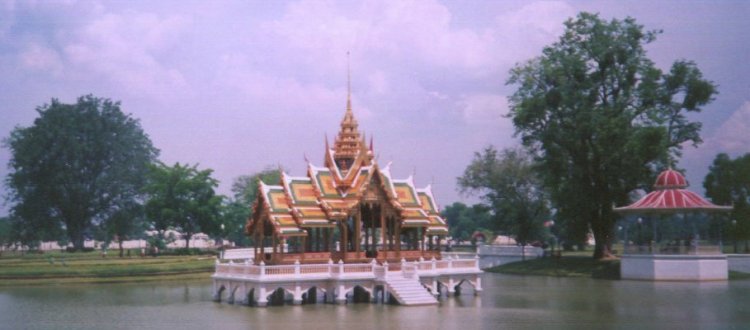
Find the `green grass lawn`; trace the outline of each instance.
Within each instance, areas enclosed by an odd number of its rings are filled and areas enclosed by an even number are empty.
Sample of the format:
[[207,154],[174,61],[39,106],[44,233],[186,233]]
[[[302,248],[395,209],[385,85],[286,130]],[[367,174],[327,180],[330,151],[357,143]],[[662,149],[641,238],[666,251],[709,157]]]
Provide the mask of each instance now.
[[557,276],[560,277],[590,277],[608,279],[620,279],[619,267],[620,263],[617,259],[609,260],[595,260],[590,256],[566,256],[558,258],[541,258],[511,263],[491,268],[486,271],[490,272],[523,275]]
[[[620,279],[620,261],[616,259],[606,260],[595,260],[590,256],[576,255],[574,256],[566,256],[559,258],[542,258],[516,262],[494,267],[485,271],[505,274],[524,275],[553,276],[560,277],[588,277],[604,279]],[[746,273],[733,271],[729,271],[729,280],[750,280],[750,273]]]
[[6,254],[0,257],[0,286],[25,284],[64,283],[73,282],[78,283],[101,282],[120,282],[154,280],[162,280],[170,278],[194,278],[199,275],[206,278],[214,270],[215,256],[172,256],[119,258],[111,255],[103,259],[100,254],[96,252],[89,253],[61,253],[10,255]]

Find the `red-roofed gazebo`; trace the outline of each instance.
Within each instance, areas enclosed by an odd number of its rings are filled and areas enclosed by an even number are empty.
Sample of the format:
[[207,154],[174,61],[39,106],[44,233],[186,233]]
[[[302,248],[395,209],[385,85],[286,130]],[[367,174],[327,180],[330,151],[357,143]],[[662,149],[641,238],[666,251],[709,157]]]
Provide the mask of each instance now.
[[672,169],[669,169],[662,172],[657,178],[654,188],[655,190],[649,193],[631,205],[615,208],[614,211],[623,214],[643,214],[666,213],[670,214],[684,212],[728,212],[732,210],[732,206],[723,206],[715,205],[699,195],[686,189],[688,185],[686,180],[682,174]]
[[655,218],[673,214],[710,213],[731,211],[733,207],[715,205],[699,195],[686,189],[689,184],[681,173],[670,168],[660,173],[654,186],[654,190],[628,206],[614,208],[615,212],[625,215],[639,214],[651,217],[651,225],[654,232],[648,244],[644,245],[641,235],[642,219],[638,218],[639,244],[635,249],[629,249],[627,235],[625,239],[625,252],[621,258],[621,278],[626,279],[651,280],[726,280],[728,276],[726,255],[722,254],[721,247],[707,246],[698,247],[700,238],[693,225],[692,234],[665,240],[661,238],[666,244],[659,246],[657,239],[657,223]]

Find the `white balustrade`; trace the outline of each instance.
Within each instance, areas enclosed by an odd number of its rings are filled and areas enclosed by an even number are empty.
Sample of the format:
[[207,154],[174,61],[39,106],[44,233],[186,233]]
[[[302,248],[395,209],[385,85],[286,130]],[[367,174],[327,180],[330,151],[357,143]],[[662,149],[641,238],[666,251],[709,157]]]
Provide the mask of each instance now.
[[402,259],[400,263],[390,265],[386,262],[379,266],[376,262],[367,263],[345,264],[342,260],[335,264],[331,261],[325,264],[300,264],[298,260],[292,265],[275,265],[269,266],[262,262],[258,265],[247,263],[235,263],[231,261],[224,263],[217,262],[215,276],[224,276],[236,278],[265,278],[284,277],[303,278],[312,276],[316,278],[323,276],[333,277],[352,276],[371,276],[381,279],[387,278],[389,271],[401,272],[404,276],[409,277],[420,274],[424,275],[448,272],[458,272],[478,270],[478,259],[457,259],[437,260],[433,258],[429,260],[422,260],[411,262]]

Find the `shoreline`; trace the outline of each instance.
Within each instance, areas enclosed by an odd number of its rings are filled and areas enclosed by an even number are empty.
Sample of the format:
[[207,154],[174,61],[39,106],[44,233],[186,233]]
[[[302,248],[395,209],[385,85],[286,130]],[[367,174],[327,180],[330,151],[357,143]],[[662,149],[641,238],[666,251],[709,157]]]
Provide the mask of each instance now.
[[26,278],[10,279],[2,278],[0,282],[0,289],[13,287],[26,286],[44,286],[67,285],[94,284],[109,284],[132,283],[148,283],[165,282],[188,281],[199,281],[203,280],[208,281],[213,271],[194,271],[196,272],[161,274],[150,274],[123,276],[95,277],[87,277],[83,276]]
[[[0,288],[20,286],[41,286],[50,285],[138,283],[210,280],[210,276],[214,273],[215,257],[210,255],[194,256],[165,256],[141,258],[102,258],[90,255],[75,255],[68,259],[67,265],[51,264],[44,259],[36,257],[28,258],[19,257],[11,258],[0,258]],[[506,264],[484,270],[489,273],[523,276],[573,277],[584,277],[597,279],[620,280],[619,259],[595,260],[587,256],[564,256],[559,258],[540,258]],[[729,271],[729,280],[750,280],[750,273]]]
[[154,257],[140,257],[122,258],[116,257],[104,258],[96,253],[83,253],[79,254],[65,254],[5,256],[0,258],[0,288],[5,287],[32,285],[89,284],[106,283],[128,283],[209,279],[215,268],[215,256],[211,255],[179,256],[169,255]]

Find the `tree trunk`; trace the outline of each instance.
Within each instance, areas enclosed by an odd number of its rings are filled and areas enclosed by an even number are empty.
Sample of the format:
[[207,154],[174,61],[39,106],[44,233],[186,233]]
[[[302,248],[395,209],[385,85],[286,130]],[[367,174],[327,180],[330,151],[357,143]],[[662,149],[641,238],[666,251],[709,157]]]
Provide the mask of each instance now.
[[84,247],[84,238],[82,233],[80,232],[71,232],[69,236],[71,241],[73,244],[74,251],[83,251]]
[[123,242],[123,241],[121,238],[119,241],[118,239],[119,251],[119,257],[122,258],[124,257]]
[[191,234],[185,234],[185,240],[186,244],[185,248],[188,249],[189,249],[189,243],[192,236]]
[[605,259],[614,257],[611,251],[612,239],[611,231],[608,225],[601,224],[604,222],[608,222],[604,219],[599,219],[599,225],[592,224],[592,231],[594,235],[595,243],[595,247],[593,255],[594,259]]

